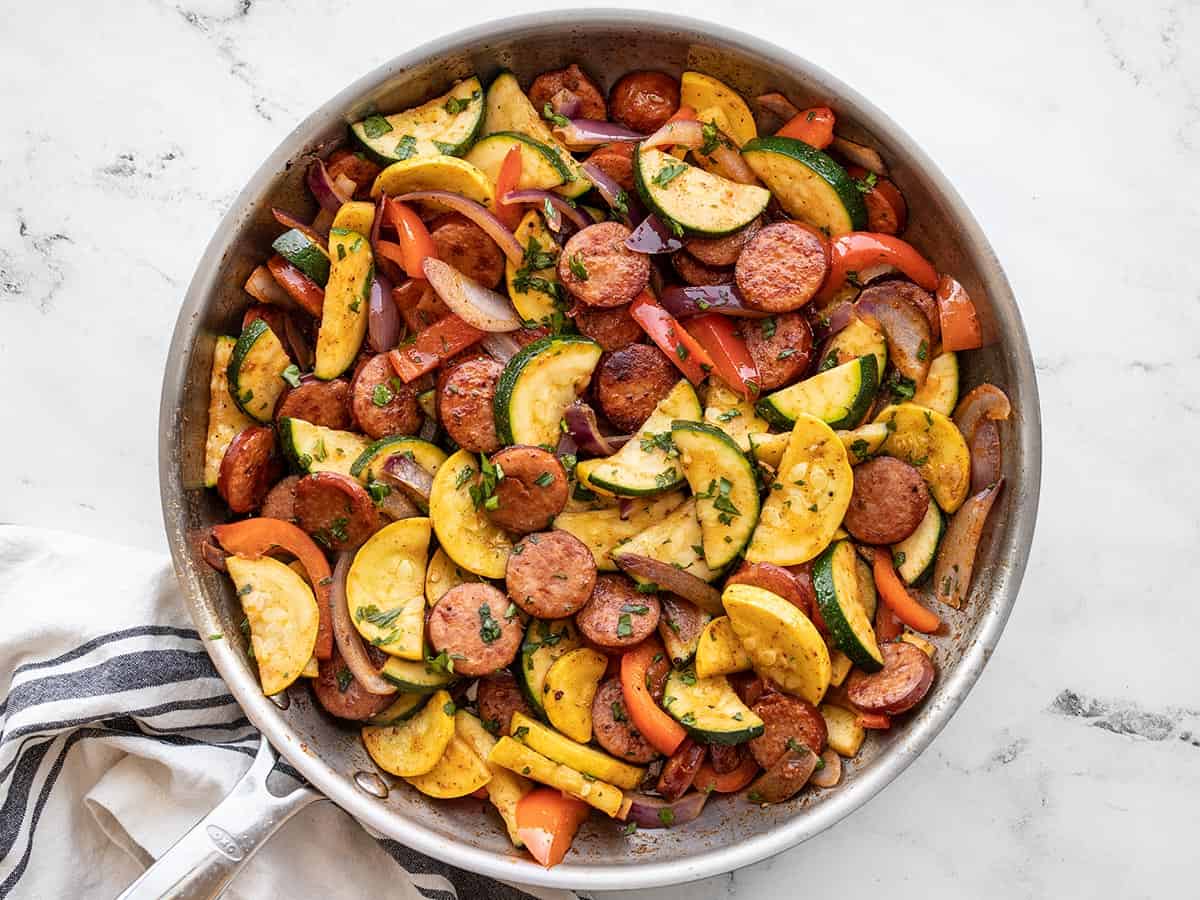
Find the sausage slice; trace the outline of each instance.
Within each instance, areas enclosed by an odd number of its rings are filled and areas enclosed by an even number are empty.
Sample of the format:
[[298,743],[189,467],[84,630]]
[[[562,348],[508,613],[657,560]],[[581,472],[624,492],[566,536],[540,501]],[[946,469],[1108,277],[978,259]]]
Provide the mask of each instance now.
[[575,324],[581,333],[599,343],[605,351],[616,351],[641,340],[643,334],[642,329],[632,317],[627,306],[611,308],[594,308],[580,305],[574,315]]
[[295,522],[295,502],[296,488],[301,476],[289,475],[280,480],[271,488],[261,506],[260,515],[267,518],[274,518],[291,522]]
[[762,226],[761,219],[756,219],[748,225],[733,234],[712,238],[691,237],[685,243],[685,247],[690,254],[703,264],[715,267],[727,267],[735,264],[745,246],[758,232]]
[[585,638],[604,649],[623,649],[636,645],[655,632],[660,616],[660,604],[656,595],[640,593],[631,579],[618,573],[597,576],[595,586],[587,603],[576,615],[576,624]]
[[754,802],[767,803],[778,803],[789,799],[807,784],[821,759],[817,754],[803,748],[799,751],[789,750],[751,784],[746,797]]
[[635,727],[625,705],[623,693],[619,679],[611,678],[602,683],[596,693],[592,706],[593,736],[603,749],[613,755],[632,763],[643,764],[650,762],[660,754],[641,734]]
[[467,450],[478,453],[492,453],[501,446],[496,431],[493,407],[496,388],[503,366],[495,360],[487,357],[477,357],[458,364],[447,375],[439,393],[439,421],[454,441]]
[[532,718],[536,718],[514,676],[506,670],[500,670],[479,680],[477,690],[477,702],[480,718],[485,728],[495,735],[502,736],[510,735],[513,712],[520,712]]
[[753,710],[764,722],[764,734],[749,741],[749,749],[755,760],[763,769],[770,769],[789,749],[806,748],[817,754],[824,749],[827,739],[827,728],[823,715],[811,704],[798,698],[779,693],[772,693],[764,696],[753,705]]
[[709,757],[714,771],[718,774],[726,774],[735,770],[740,766],[744,758],[744,748],[740,745],[710,744],[709,749]]
[[574,63],[565,68],[542,73],[535,78],[528,91],[528,97],[540,116],[546,104],[551,102],[560,91],[567,91],[579,99],[578,117],[602,120],[607,119],[607,109],[603,95],[594,81]]
[[884,661],[884,669],[870,675],[856,669],[847,681],[847,697],[856,707],[871,712],[895,715],[908,711],[923,699],[931,687],[935,673],[934,664],[927,654],[915,646],[905,642],[887,642],[880,646]]
[[373,439],[396,434],[414,434],[420,429],[423,418],[417,399],[417,383],[406,384],[396,376],[385,353],[373,357],[360,368],[354,378],[351,392],[353,413],[362,430]]
[[746,584],[766,590],[786,600],[807,616],[811,615],[811,611],[815,604],[815,591],[811,578],[804,579],[788,569],[771,563],[755,563],[743,562],[738,570],[727,580],[726,585],[739,584]]
[[300,384],[283,395],[276,410],[276,420],[285,417],[296,418],[312,424],[338,430],[348,430],[352,424],[349,408],[350,384],[342,378],[326,382],[313,379]]
[[263,501],[272,485],[281,474],[282,464],[277,452],[275,432],[272,428],[264,426],[249,426],[237,434],[226,450],[219,469],[217,487],[220,495],[234,513],[247,513],[258,507]]
[[634,252],[624,245],[631,233],[630,229],[617,222],[607,221],[584,227],[569,239],[560,254],[557,267],[559,280],[575,298],[590,306],[607,307],[619,306],[630,302],[648,286],[650,271],[650,261],[647,255]]
[[335,644],[329,659],[318,661],[319,675],[312,682],[313,691],[320,705],[330,714],[340,718],[352,720],[364,720],[383,711],[396,699],[396,695],[380,695],[369,693],[351,673]]
[[765,226],[747,243],[737,261],[735,269],[735,282],[747,304],[762,311],[776,313],[796,310],[808,303],[821,287],[828,270],[828,253],[825,241],[817,231],[797,222],[787,221]]
[[600,146],[586,159],[615,181],[625,191],[632,193],[636,190],[633,171],[633,151],[635,146],[634,142],[618,142]]
[[525,446],[510,446],[496,453],[491,461],[503,471],[504,477],[496,483],[494,494],[497,506],[486,511],[489,518],[499,526],[513,532],[526,533],[547,529],[554,517],[565,507],[568,496],[568,480],[565,470],[555,455],[537,447]]
[[442,596],[429,614],[428,629],[430,642],[436,653],[447,652],[454,661],[456,674],[469,677],[487,675],[506,667],[515,659],[524,631],[524,624],[521,616],[498,589],[486,583],[468,583],[454,587]]
[[371,497],[358,481],[343,474],[331,472],[320,472],[304,476],[296,483],[294,509],[298,524],[323,546],[336,551],[350,550],[359,546],[381,527],[382,521]]
[[597,577],[594,556],[584,543],[566,531],[556,531],[528,535],[515,545],[507,563],[506,582],[509,597],[525,612],[537,618],[551,620],[566,618],[581,610],[592,595]]
[[505,271],[505,259],[497,244],[476,224],[457,212],[438,217],[430,223],[430,235],[436,248],[438,258],[474,280],[490,288],[496,287]]
[[628,73],[615,84],[609,94],[609,109],[612,117],[636,132],[648,135],[660,128],[678,110],[680,102],[680,86],[676,79],[662,72],[642,70]]
[[928,488],[922,476],[913,466],[892,457],[880,456],[854,468],[854,487],[844,521],[845,529],[858,540],[871,544],[889,544],[898,542],[912,534],[925,516],[930,500]]
[[706,747],[689,737],[685,739],[676,751],[666,762],[656,785],[656,790],[665,800],[672,802],[680,798],[690,787],[705,758]]
[[601,364],[596,382],[597,397],[606,417],[619,429],[630,432],[636,431],[653,412],[658,402],[666,396],[677,382],[678,372],[664,353],[656,347],[646,344],[634,344],[607,355]]
[[778,389],[799,380],[807,370],[812,353],[813,341],[812,328],[801,313],[785,313],[760,320],[743,320],[739,326],[739,331],[758,369],[761,389],[767,391]]
[[730,267],[714,267],[701,261],[683,249],[670,255],[672,264],[680,278],[687,284],[695,286],[730,284],[734,282],[734,270]]

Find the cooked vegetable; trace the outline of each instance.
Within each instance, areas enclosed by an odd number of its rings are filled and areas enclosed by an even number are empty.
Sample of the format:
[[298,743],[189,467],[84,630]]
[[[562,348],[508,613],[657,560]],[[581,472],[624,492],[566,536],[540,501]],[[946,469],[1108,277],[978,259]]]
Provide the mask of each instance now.
[[607,657],[591,648],[582,647],[564,654],[554,661],[546,674],[542,696],[542,705],[551,725],[567,737],[581,743],[587,743],[592,737],[592,703],[597,689],[607,667]]
[[457,83],[446,93],[412,109],[385,116],[374,114],[351,126],[351,133],[375,161],[383,165],[416,157],[445,154],[460,155],[469,148],[482,124],[484,107],[482,89],[478,78],[473,76]]
[[843,540],[834,543],[818,558],[813,567],[813,582],[821,616],[834,642],[853,662],[870,673],[882,668],[883,660],[864,600],[864,584],[857,567],[866,568],[849,541]]
[[407,778],[427,774],[437,766],[455,734],[454,718],[455,706],[448,692],[440,689],[432,696],[419,713],[411,718],[392,726],[367,726],[362,729],[361,736],[368,753],[378,766],[389,773]]
[[629,306],[630,314],[652,340],[680,370],[692,384],[699,384],[715,368],[712,359],[698,341],[671,316],[647,291],[643,291]]
[[658,149],[641,149],[634,153],[634,175],[638,193],[648,208],[667,222],[673,222],[689,233],[708,236],[720,236],[740,230],[761,215],[771,197],[770,192],[756,185],[742,184],[689,165]]
[[932,497],[945,512],[953,513],[964,503],[970,483],[970,457],[964,438],[952,421],[940,413],[908,403],[885,407],[874,420],[884,425],[890,432],[878,452],[903,460],[918,469],[928,485]]
[[316,349],[315,375],[324,380],[336,378],[350,367],[358,353],[367,329],[371,285],[374,271],[373,257],[369,240],[356,232],[336,228],[330,232],[330,249],[331,269],[327,285]]
[[943,275],[937,280],[936,293],[942,337],[942,346],[944,351],[957,351],[975,349],[983,345],[982,331],[974,304],[965,290],[959,282],[947,275]]
[[272,248],[290,263],[294,265],[321,287],[325,287],[330,273],[330,261],[326,249],[308,234],[296,228],[292,228],[278,237],[272,244]]
[[422,272],[439,297],[454,313],[470,326],[489,333],[511,332],[521,328],[520,320],[507,298],[477,282],[445,263],[433,257],[426,257],[422,263]]
[[937,557],[934,573],[934,586],[938,599],[957,609],[961,607],[969,589],[979,542],[986,519],[1004,483],[1002,479],[996,483],[973,496],[952,517],[946,531],[942,545]]
[[239,408],[230,391],[227,370],[237,339],[219,335],[214,344],[210,383],[210,394],[205,452],[205,469],[204,482],[206,487],[216,487],[221,462],[233,438],[240,432],[255,422]]
[[645,779],[645,769],[622,761],[585,744],[577,742],[531,719],[517,711],[512,717],[511,728],[514,738],[550,759],[605,782],[627,790],[635,789]]
[[524,846],[518,832],[517,808],[521,799],[535,788],[531,781],[498,765],[486,761],[497,741],[484,727],[478,718],[465,710],[457,710],[455,714],[455,734],[466,742],[480,759],[485,761],[491,776],[485,786],[489,800],[504,820],[510,839],[517,848]]
[[[355,627],[347,599],[346,583],[353,556],[351,552],[345,551],[338,554],[333,574],[328,605],[331,609],[334,637],[338,650],[349,672],[366,692],[384,696],[396,693],[397,687],[378,671],[368,655],[361,635]],[[396,715],[387,721],[372,721],[372,724],[391,724],[408,715]]]
[[377,217],[377,204],[366,201],[350,201],[341,205],[337,211],[330,228],[339,228],[355,232],[359,234],[372,236],[372,244],[376,243],[374,232],[375,224]]
[[793,138],[817,149],[824,149],[832,143],[835,120],[832,110],[827,107],[815,107],[799,112],[792,118],[776,133],[777,137]]
[[732,89],[718,80],[701,72],[686,71],[681,75],[680,103],[700,111],[697,116],[702,123],[709,121],[703,114],[704,110],[714,107],[720,110],[728,127],[721,129],[740,146],[757,136],[757,130],[752,113],[744,100]]
[[[614,558],[621,569],[637,579],[642,584],[649,585],[678,596],[710,614],[717,614],[721,611],[720,593],[702,578],[690,572],[678,561],[668,562],[635,553],[623,546],[615,553]],[[694,532],[686,526],[695,518],[694,514],[680,517],[685,525],[686,537],[694,536]],[[654,530],[655,536],[667,533],[666,528]],[[675,522],[673,516],[671,520],[673,526]]]
[[789,215],[835,236],[862,229],[867,226],[866,208],[855,183],[840,165],[824,153],[796,139],[776,136],[755,138],[744,145],[742,151],[747,162]]
[[706,678],[718,675],[725,675],[747,670],[751,668],[751,661],[736,634],[728,616],[720,616],[709,622],[701,636],[696,652],[695,661],[695,669],[698,677]]
[[414,693],[399,693],[396,700],[381,712],[367,719],[368,724],[381,726],[394,725],[413,717],[421,710],[427,701],[427,697],[423,695]]
[[280,418],[278,425],[280,442],[286,455],[297,470],[307,473],[329,471],[360,478],[364,469],[355,470],[357,462],[369,447],[367,439],[356,433],[331,429],[293,418]]
[[674,753],[686,737],[687,732],[656,704],[647,686],[647,676],[652,664],[664,658],[662,644],[653,638],[643,642],[622,656],[620,676],[624,701],[628,714],[637,730],[660,752],[668,756]]
[[907,590],[893,568],[889,552],[877,547],[874,552],[874,579],[880,598],[904,624],[918,631],[932,633],[937,631],[941,623],[939,617],[916,601]]
[[415,463],[430,476],[434,476],[447,458],[446,453],[433,443],[411,435],[392,435],[373,442],[364,448],[351,465],[349,474],[368,484],[381,479],[389,461],[395,457],[408,459]]
[[844,287],[852,273],[858,273],[872,267],[889,266],[898,270],[927,291],[935,291],[938,281],[936,272],[930,263],[913,247],[905,241],[890,235],[861,231],[848,234],[841,234],[831,243],[831,266],[819,299],[833,297]]
[[442,548],[438,547],[430,559],[426,572],[424,586],[425,596],[429,606],[433,606],[446,592],[460,584],[479,582],[479,576],[465,570],[454,563]]
[[768,395],[758,402],[757,411],[778,427],[789,428],[800,414],[815,416],[836,429],[854,428],[867,413],[875,396],[879,379],[874,355],[864,355]]
[[958,401],[959,389],[959,373],[957,355],[953,352],[948,351],[940,354],[932,360],[924,383],[917,387],[911,400],[914,404],[928,408],[947,416],[951,415]]
[[633,794],[627,820],[640,828],[656,829],[682,826],[698,818],[708,798],[708,792],[699,791],[688,793],[676,800],[671,801],[641,793]]
[[551,325],[560,311],[562,289],[558,282],[556,262],[558,250],[557,245],[538,210],[529,208],[524,214],[515,231],[515,237],[524,249],[524,258],[519,262],[506,260],[506,282],[510,299],[524,322]]
[[[648,528],[621,545],[613,554],[619,566],[626,553],[658,561],[706,582],[714,580],[719,573],[711,569],[703,557],[702,534],[696,511],[697,500],[693,497],[686,501],[658,523]],[[629,571],[639,583],[650,584],[649,580],[631,567]]]
[[312,590],[298,574],[286,565],[268,556],[252,559],[235,555],[227,558],[226,563],[250,627],[250,639],[264,695],[274,695],[284,690],[299,677],[315,649],[318,629],[318,609]]
[[452,669],[453,661],[442,658],[419,661],[403,660],[397,657],[389,657],[380,673],[382,677],[396,686],[400,692],[426,694],[435,692],[449,684],[453,679]]
[[[591,778],[568,766],[555,762],[511,737],[501,737],[489,755],[488,761],[560,790],[613,817],[617,815],[622,806],[623,797],[619,788],[605,782]],[[529,839],[522,833],[522,838],[528,845]]]
[[468,571],[486,578],[503,578],[512,543],[508,536],[488,518],[483,508],[475,505],[470,492],[479,471],[479,462],[473,454],[460,449],[440,467],[434,479],[430,502],[430,517],[440,544],[454,562]]
[[762,720],[740,700],[727,680],[721,675],[699,678],[693,668],[672,671],[668,678],[662,702],[664,708],[698,740],[710,744],[740,744],[761,735],[764,727]]
[[824,371],[866,355],[874,356],[876,363],[876,379],[877,385],[882,379],[887,359],[887,345],[885,335],[872,325],[852,314],[853,307],[848,304],[844,307],[851,316],[849,323],[830,338],[820,357],[819,370]]
[[505,367],[496,388],[494,404],[497,434],[502,443],[552,447],[557,444],[563,414],[586,387],[602,352],[600,345],[587,338],[574,335],[552,335],[525,346]]
[[768,423],[756,413],[753,400],[747,400],[731,389],[722,381],[714,377],[709,380],[704,413],[704,421],[719,428],[732,438],[743,453],[750,451],[751,435],[767,437]]
[[566,510],[554,520],[554,527],[569,532],[581,540],[591,550],[600,571],[615,571],[618,567],[611,555],[614,550],[676,509],[685,501],[682,492],[674,491],[656,496],[630,500],[625,508],[614,506],[597,509]]
[[346,598],[355,626],[364,639],[391,655],[410,660],[423,660],[425,612],[424,582],[431,521],[427,518],[408,518],[393,522],[375,533],[357,552],[347,575]]
[[828,704],[822,704],[819,709],[826,722],[828,745],[842,757],[849,758],[856,756],[865,738],[865,731],[858,722],[856,713],[839,706]]
[[467,796],[488,784],[492,776],[488,765],[477,755],[468,741],[455,734],[451,739],[442,756],[431,770],[424,774],[406,777],[406,781],[422,793],[438,799],[449,799]]
[[515,132],[496,132],[479,140],[464,159],[479,169],[495,184],[503,163],[509,152],[515,149],[521,156],[521,177],[511,189],[539,189],[546,190],[560,186],[572,177],[572,172],[563,161],[559,150],[527,135]]
[[425,328],[411,340],[389,352],[389,360],[393,368],[405,383],[409,383],[430,372],[462,351],[481,340],[486,333],[469,325],[457,316],[451,315],[437,321]]
[[516,811],[517,832],[519,839],[539,863],[548,868],[560,863],[569,849],[579,827],[588,819],[589,806],[582,801],[547,788],[536,788],[519,800]]
[[243,413],[259,422],[270,422],[278,399],[287,387],[282,374],[292,364],[282,344],[264,319],[258,318],[250,322],[244,329],[230,354],[226,372],[228,390]]
[[520,652],[518,677],[528,701],[537,712],[544,715],[543,699],[547,674],[555,661],[564,655],[582,646],[582,641],[573,619],[566,619],[550,621],[534,619],[527,626]]
[[934,563],[945,527],[945,518],[935,502],[931,502],[922,521],[911,535],[891,548],[892,560],[897,572],[906,585],[918,584],[930,576],[933,570]]

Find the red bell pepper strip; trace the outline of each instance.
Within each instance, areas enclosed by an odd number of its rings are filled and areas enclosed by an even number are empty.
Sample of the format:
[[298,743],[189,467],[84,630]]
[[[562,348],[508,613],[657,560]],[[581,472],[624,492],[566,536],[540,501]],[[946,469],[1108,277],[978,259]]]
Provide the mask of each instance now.
[[708,353],[680,323],[658,303],[649,291],[644,290],[629,306],[630,314],[654,342],[693,384],[699,384],[714,368],[714,363]]
[[[398,260],[392,259],[404,268],[405,272],[412,278],[424,278],[422,263],[426,257],[437,257],[437,250],[428,230],[418,215],[410,207],[389,198],[385,205],[385,218],[397,232],[402,257]],[[385,252],[381,246],[388,242],[378,242],[378,252],[389,258],[393,258],[391,247]]]
[[906,242],[891,235],[869,232],[852,232],[833,239],[831,246],[831,263],[830,270],[820,296],[822,302],[832,299],[845,284],[849,276],[873,266],[883,264],[893,266],[921,287],[933,293],[938,287],[938,276],[936,270],[916,249]]
[[708,313],[689,319],[685,327],[707,352],[712,360],[715,373],[727,384],[746,399],[753,401],[760,391],[760,378],[757,366],[746,345],[728,317],[715,313]]
[[942,347],[944,351],[953,351],[975,349],[983,345],[981,329],[975,306],[964,288],[954,279],[946,275],[942,275],[937,285],[936,293],[942,337]]
[[876,548],[874,552],[873,575],[880,599],[902,623],[919,632],[928,633],[936,632],[941,625],[941,621],[937,614],[921,605],[909,592],[897,574],[892,562],[890,551]]
[[865,729],[884,730],[890,729],[891,725],[891,719],[889,715],[858,710],[856,716],[857,723]]
[[646,682],[647,673],[654,661],[655,655],[665,653],[662,644],[655,638],[644,641],[621,657],[621,681],[623,697],[629,715],[638,731],[660,752],[667,756],[673,755],[687,735],[685,729],[657,705],[649,691]]
[[834,135],[835,114],[829,107],[814,107],[801,111],[776,132],[776,136],[797,139],[817,149],[824,149],[832,143]]
[[886,603],[881,602],[877,604],[875,615],[874,629],[877,642],[882,644],[897,639],[903,631],[902,624]]
[[589,806],[583,801],[547,787],[537,787],[519,799],[516,809],[516,827],[517,835],[538,862],[548,868],[561,862],[570,846],[579,827],[589,817]]
[[394,371],[406,384],[435,369],[444,362],[482,339],[485,333],[469,325],[456,315],[449,315],[432,324],[417,334],[413,340],[389,351],[389,360]]
[[523,215],[524,210],[521,203],[507,204],[502,202],[502,198],[509,193],[518,189],[523,169],[520,147],[514,146],[507,153],[498,172],[495,185],[495,216],[511,231],[515,231]]
[[279,255],[274,255],[268,260],[267,267],[270,273],[279,286],[308,313],[317,318],[321,318],[324,301],[324,290],[298,268]]
[[715,791],[719,793],[732,793],[740,790],[750,783],[758,773],[759,766],[751,755],[747,754],[737,768],[723,774],[717,774],[708,761],[703,763],[697,773],[692,786],[697,790],[703,792]]
[[318,630],[314,653],[318,659],[325,660],[331,658],[333,645],[332,614],[330,596],[332,578],[327,558],[313,540],[297,526],[283,520],[266,517],[255,517],[230,524],[214,526],[213,535],[227,552],[251,558],[258,558],[277,549],[283,550],[297,558],[303,566],[313,589],[318,608]]

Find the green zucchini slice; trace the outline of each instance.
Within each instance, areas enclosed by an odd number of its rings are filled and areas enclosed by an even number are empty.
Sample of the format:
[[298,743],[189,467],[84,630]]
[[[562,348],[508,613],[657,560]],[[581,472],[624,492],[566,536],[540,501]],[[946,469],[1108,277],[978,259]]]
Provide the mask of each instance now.
[[689,233],[708,236],[726,235],[744,228],[764,211],[772,194],[760,186],[740,184],[690,165],[658,149],[640,150],[634,154],[634,179],[639,194],[650,209],[668,222],[675,222]]
[[951,416],[958,402],[959,392],[959,368],[956,353],[948,351],[939,355],[932,360],[925,382],[917,388],[910,402],[928,408],[945,416]]
[[673,670],[669,676],[665,688],[662,705],[697,740],[705,743],[732,745],[743,743],[761,735],[764,730],[764,722],[742,702],[724,676],[697,677],[693,667],[680,670]]
[[284,371],[291,365],[291,361],[278,338],[263,319],[254,319],[243,331],[233,349],[226,373],[229,391],[239,408],[256,421],[266,423],[271,421],[279,398],[287,386],[282,377]]
[[372,115],[351,126],[351,133],[374,161],[384,166],[413,157],[443,155],[460,156],[469,149],[480,130],[484,116],[484,98],[479,78],[472,76],[454,85],[450,91],[419,106],[391,115]]
[[406,660],[390,655],[380,672],[381,676],[396,686],[402,693],[431,694],[451,683],[455,677],[442,667],[437,666],[426,660]]
[[367,445],[366,439],[356,433],[331,429],[294,418],[284,417],[278,423],[279,436],[285,454],[296,470],[305,473],[329,471],[356,477],[352,471],[353,464],[362,454]]
[[887,360],[887,346],[884,334],[861,319],[855,318],[849,325],[831,338],[818,370],[822,372],[865,355],[873,355],[876,360],[876,382],[881,381]]
[[439,468],[447,459],[447,454],[438,446],[421,438],[409,435],[392,435],[375,441],[367,446],[350,466],[349,474],[365,483],[378,479],[379,473],[388,459],[396,455],[406,456],[427,471],[431,476],[436,474]]
[[563,161],[557,149],[527,135],[516,132],[498,132],[479,139],[464,159],[474,165],[486,174],[492,182],[496,184],[502,163],[512,148],[518,148],[522,158],[521,176],[516,188],[548,190],[559,186],[571,178],[571,171]]
[[[614,548],[612,555],[619,565],[622,554],[634,554],[666,563],[708,582],[715,580],[720,572],[709,567],[703,554],[701,525],[697,516],[695,498],[689,498],[665,518]],[[636,575],[631,576],[641,584],[650,584],[649,579]],[[718,615],[721,609],[711,609],[705,611]]]
[[818,606],[835,645],[855,663],[868,672],[879,671],[883,666],[883,660],[872,625],[865,607],[865,591],[858,568],[865,565],[858,557],[851,542],[846,540],[834,541],[817,559],[813,568],[813,580]]
[[546,676],[550,668],[558,658],[584,645],[572,618],[559,620],[532,619],[526,629],[520,650],[518,678],[527,700],[540,717],[546,718],[542,701]]
[[320,286],[325,287],[328,281],[330,270],[330,260],[325,250],[305,234],[297,229],[290,229],[279,236],[272,244],[272,248]]
[[760,414],[778,427],[789,428],[801,413],[806,413],[822,420],[835,429],[853,429],[867,413],[876,394],[878,382],[875,355],[869,354],[823,372],[762,398],[756,406]]
[[864,202],[855,182],[839,164],[826,154],[796,139],[772,136],[754,138],[741,147],[743,155],[750,167],[767,186],[788,214],[834,236],[867,229],[867,216]]
[[384,726],[392,725],[410,718],[422,709],[427,700],[426,694],[401,692],[396,700],[381,712],[367,719],[368,724]]
[[558,442],[563,414],[586,387],[603,351],[600,345],[588,338],[575,335],[551,335],[527,345],[508,362],[498,381],[494,401],[494,410],[497,433],[501,443],[553,447]]
[[915,531],[902,541],[892,546],[893,562],[900,576],[907,585],[914,585],[923,581],[932,573],[940,541],[945,530],[945,518],[936,503],[931,500],[925,515]]

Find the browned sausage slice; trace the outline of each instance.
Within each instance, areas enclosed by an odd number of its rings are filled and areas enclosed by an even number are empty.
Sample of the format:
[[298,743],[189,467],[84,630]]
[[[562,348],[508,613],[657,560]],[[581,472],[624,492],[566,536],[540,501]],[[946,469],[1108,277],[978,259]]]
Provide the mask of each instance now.
[[430,223],[430,235],[436,247],[438,258],[450,265],[468,277],[490,288],[496,287],[505,271],[503,254],[496,243],[477,225],[460,214],[452,213],[437,218]]
[[751,802],[764,803],[776,803],[785,801],[802,789],[811,777],[820,761],[819,756],[811,751],[803,748],[799,751],[789,750],[751,784],[746,796]]
[[555,531],[528,535],[515,545],[507,563],[506,581],[509,597],[524,611],[537,618],[551,620],[565,618],[582,609],[592,595],[597,576],[594,558],[587,546],[576,537],[564,531]]
[[612,117],[636,132],[648,135],[660,128],[678,110],[680,102],[680,87],[676,79],[662,72],[644,70],[631,72],[622,77],[613,87],[609,96],[609,108]]
[[217,489],[233,513],[244,513],[252,511],[262,503],[270,487],[281,473],[282,465],[277,450],[275,433],[272,428],[264,426],[249,426],[238,433],[228,447],[219,468]]
[[611,178],[624,190],[631,193],[635,191],[632,154],[635,146],[633,142],[620,142],[599,146],[585,161],[592,163]]
[[923,699],[931,687],[935,673],[934,664],[927,654],[915,646],[906,642],[889,642],[881,645],[885,668],[871,675],[855,670],[847,681],[847,697],[857,707],[870,712],[894,715],[908,711]]
[[748,706],[753,707],[764,694],[766,690],[766,683],[760,676],[753,672],[740,672],[728,676],[730,683],[738,697]]
[[325,382],[314,380],[306,381],[286,392],[282,397],[276,410],[276,420],[285,417],[300,419],[306,422],[337,430],[348,430],[352,423],[349,409],[350,385],[343,378]]
[[573,63],[566,68],[542,73],[535,78],[528,91],[528,96],[536,111],[541,115],[546,104],[551,102],[560,91],[566,91],[576,96],[580,102],[577,117],[602,120],[607,119],[607,110],[603,95],[593,80],[575,64]]
[[320,705],[330,714],[344,719],[363,720],[381,712],[397,699],[395,695],[379,695],[368,692],[352,675],[335,645],[329,659],[319,661],[319,676],[312,680],[313,691]]
[[630,314],[628,306],[609,308],[596,308],[580,306],[574,314],[575,324],[581,333],[599,343],[605,351],[615,351],[640,341],[644,332]]
[[738,259],[735,270],[735,281],[747,304],[762,311],[779,313],[796,310],[809,302],[822,285],[829,267],[825,241],[817,231],[797,222],[785,221],[763,227],[747,244]]
[[745,246],[758,232],[762,226],[761,219],[756,219],[744,228],[729,235],[713,238],[692,237],[685,241],[685,247],[689,253],[703,264],[714,267],[727,267],[735,264]]
[[626,708],[623,693],[619,679],[611,678],[602,683],[597,691],[592,705],[593,737],[602,748],[611,754],[632,763],[643,764],[650,762],[660,754],[640,733],[634,726]]
[[262,504],[260,512],[261,517],[280,519],[291,522],[295,522],[295,500],[296,488],[301,476],[289,475],[280,480],[271,488]]
[[587,603],[577,614],[576,623],[584,637],[598,646],[609,649],[624,649],[635,645],[646,639],[656,630],[660,616],[660,604],[656,595],[640,593],[632,580],[623,575],[605,574],[597,577],[595,586]]
[[510,735],[513,712],[520,712],[532,718],[536,717],[514,676],[506,670],[500,670],[479,680],[477,690],[477,701],[480,719],[487,730],[498,736]]
[[361,429],[373,439],[395,434],[414,434],[420,429],[423,417],[417,401],[417,383],[406,384],[396,376],[385,354],[378,354],[360,367],[354,378],[351,392],[353,413]]
[[732,267],[713,267],[702,262],[686,251],[681,250],[671,254],[672,264],[681,279],[689,285],[697,286],[729,284],[734,282],[734,271]]
[[575,298],[590,306],[607,307],[619,306],[631,302],[649,283],[650,261],[648,256],[632,251],[624,245],[631,233],[630,229],[617,222],[607,221],[588,226],[575,233],[567,242],[560,254],[557,268],[560,281]]
[[740,766],[744,758],[744,748],[740,745],[711,744],[708,749],[711,763],[714,771],[718,774],[726,774],[735,770]]
[[827,740],[827,728],[823,715],[811,704],[798,698],[778,693],[764,695],[753,707],[753,711],[764,721],[764,734],[749,741],[749,748],[757,763],[765,769],[769,769],[790,749],[807,748],[818,755],[824,748]]
[[617,429],[631,432],[637,430],[674,386],[678,378],[677,370],[664,353],[656,347],[646,344],[635,344],[607,355],[600,366],[596,389],[599,402],[605,414]]
[[844,521],[844,527],[858,540],[871,544],[889,544],[898,542],[912,534],[925,516],[930,500],[928,488],[922,476],[913,466],[892,457],[881,456],[854,467],[854,487]]
[[500,445],[495,426],[493,406],[497,383],[504,366],[487,356],[464,361],[453,368],[446,377],[439,394],[439,420],[454,441],[468,451],[479,453],[493,453]]
[[488,508],[487,513],[490,519],[503,528],[520,534],[547,529],[554,517],[565,507],[568,496],[568,480],[565,470],[555,455],[537,447],[527,446],[510,446],[496,453],[492,458],[492,463],[500,467],[504,477],[497,482],[494,490],[495,508]]
[[778,389],[799,380],[807,369],[811,357],[813,342],[812,328],[801,313],[785,313],[760,320],[742,320],[739,330],[758,369],[761,389],[766,391]]
[[665,800],[672,802],[680,798],[692,784],[706,755],[706,747],[689,737],[685,739],[676,751],[667,761],[657,782],[656,790]]
[[359,546],[381,527],[382,521],[371,497],[358,481],[343,474],[331,472],[320,472],[304,476],[296,483],[294,511],[299,525],[323,546],[336,551],[350,550]]
[[811,615],[811,611],[815,603],[815,591],[810,578],[804,580],[788,569],[771,563],[755,563],[743,562],[740,567],[728,580],[726,584],[748,584],[768,591],[788,601],[807,616]]
[[467,583],[455,587],[442,596],[429,614],[428,623],[429,639],[436,653],[447,652],[454,661],[456,674],[469,677],[487,675],[506,667],[515,659],[524,631],[524,623],[520,614],[497,588],[485,583]]

